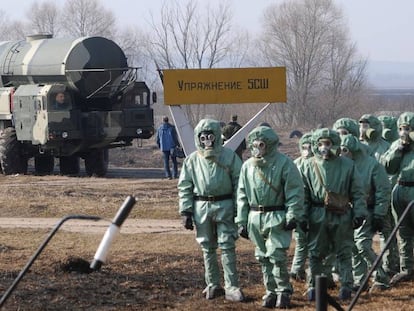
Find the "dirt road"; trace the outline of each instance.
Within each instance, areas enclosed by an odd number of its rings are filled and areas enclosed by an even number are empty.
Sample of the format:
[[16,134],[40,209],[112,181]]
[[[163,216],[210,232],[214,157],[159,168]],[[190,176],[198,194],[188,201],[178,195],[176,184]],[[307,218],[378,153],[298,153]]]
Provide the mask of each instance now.
[[[179,220],[157,219],[127,219],[121,228],[121,234],[146,233],[193,233],[184,229],[183,228]],[[0,228],[22,228],[35,229],[52,228],[56,226],[60,220],[59,218],[0,218]],[[70,219],[62,225],[61,230],[72,232],[77,232],[103,234],[111,223],[105,220],[96,221],[84,220]]]

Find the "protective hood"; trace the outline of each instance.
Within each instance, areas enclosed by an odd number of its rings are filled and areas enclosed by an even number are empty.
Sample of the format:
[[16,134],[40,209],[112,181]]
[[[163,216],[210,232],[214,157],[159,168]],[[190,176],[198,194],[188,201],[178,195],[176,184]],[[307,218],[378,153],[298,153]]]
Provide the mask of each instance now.
[[368,122],[371,129],[374,129],[375,131],[371,133],[370,134],[369,140],[376,140],[382,136],[382,124],[380,120],[376,117],[374,115],[368,114],[364,114],[359,120],[360,123],[364,121],[364,122]]
[[412,112],[405,112],[401,114],[398,119],[397,122],[398,127],[399,127],[403,125],[407,125],[410,126],[414,131],[414,113]]
[[310,132],[305,133],[300,139],[299,142],[299,148],[301,152],[302,150],[302,145],[308,143],[311,145],[312,145],[312,133]]
[[331,129],[327,128],[322,128],[314,131],[312,135],[312,150],[315,155],[321,156],[321,155],[318,149],[318,141],[321,139],[327,139],[331,140],[332,144],[333,153],[335,154],[339,147],[340,147],[340,143],[341,141],[338,133],[335,131]]
[[[312,143],[311,139],[312,137],[312,133],[310,132],[306,132],[299,140],[299,146],[300,154],[301,158],[305,158],[303,159],[309,158],[313,156],[312,147]],[[304,147],[305,143],[307,145],[306,148]]]
[[211,119],[203,119],[199,121],[194,130],[194,136],[196,148],[200,151],[204,152],[204,147],[200,142],[199,137],[202,131],[211,131],[215,135],[215,139],[213,147],[214,154],[215,153],[220,151],[222,147],[221,128],[219,121]]
[[378,116],[378,119],[382,122],[383,128],[391,129],[396,128],[397,128],[397,118],[396,118],[392,116],[382,115],[383,116]]
[[253,142],[253,141],[258,140],[263,141],[266,145],[266,153],[264,157],[265,158],[269,155],[273,154],[277,151],[277,147],[279,143],[279,138],[275,131],[273,129],[266,126],[258,126],[251,131],[248,136],[248,144],[250,149],[252,150]]
[[394,141],[395,140],[399,138],[398,133],[397,118],[392,116],[382,115],[384,116],[378,116],[378,118],[381,122],[383,127],[382,137],[386,140],[390,142]]
[[351,134],[346,134],[348,135],[342,135],[341,138],[341,147],[343,146],[348,148],[353,154],[355,154],[361,151],[362,151],[362,146],[358,139],[358,138]]
[[308,143],[309,145],[312,141],[312,132],[308,132],[308,133],[303,134],[301,138],[299,140],[299,148],[304,144]]
[[359,129],[359,125],[357,121],[353,119],[349,118],[340,118],[334,123],[333,128],[336,131],[341,128],[342,128],[346,129],[349,133],[357,137],[359,137],[360,134]]

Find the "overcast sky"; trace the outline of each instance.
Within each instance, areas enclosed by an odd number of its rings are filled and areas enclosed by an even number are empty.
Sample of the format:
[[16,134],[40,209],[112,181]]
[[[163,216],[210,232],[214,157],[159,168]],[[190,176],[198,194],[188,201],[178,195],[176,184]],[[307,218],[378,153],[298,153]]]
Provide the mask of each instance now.
[[[414,0],[333,0],[342,7],[348,22],[352,40],[356,42],[360,53],[373,61],[391,61],[414,62],[414,41],[411,34],[414,27]],[[112,10],[118,21],[121,25],[136,25],[142,27],[147,27],[151,12],[156,15],[164,0],[101,0],[102,4],[107,8]],[[229,1],[234,15],[234,22],[241,27],[245,27],[253,31],[260,30],[262,15],[266,7],[273,3],[282,3],[282,0],[198,0],[203,7],[208,2],[215,5],[223,1]],[[28,0],[0,0],[0,8],[9,14],[12,19],[24,16],[32,1]],[[54,0],[58,3],[64,3],[64,0]]]

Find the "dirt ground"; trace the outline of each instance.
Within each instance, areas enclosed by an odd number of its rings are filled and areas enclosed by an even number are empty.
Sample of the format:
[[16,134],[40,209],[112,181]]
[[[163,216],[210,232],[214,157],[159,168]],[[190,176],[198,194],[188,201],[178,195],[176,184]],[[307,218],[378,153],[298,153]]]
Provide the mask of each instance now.
[[[135,146],[110,153],[110,172],[106,178],[50,176],[21,175],[13,176],[0,176],[0,294],[4,294],[43,242],[59,219],[68,215],[85,215],[102,217],[102,221],[94,222],[68,220],[55,235],[8,298],[2,310],[238,310],[260,310],[261,298],[264,292],[260,267],[254,257],[254,247],[250,241],[240,239],[237,243],[238,266],[241,286],[248,300],[243,303],[230,303],[222,297],[209,301],[205,300],[202,293],[204,287],[202,255],[193,232],[182,230],[177,211],[177,180],[162,179],[161,155],[152,143],[139,148]],[[136,196],[137,202],[111,247],[109,256],[100,270],[91,273],[68,272],[75,263],[90,263],[108,226],[124,200],[129,195]],[[414,282],[407,282],[385,292],[363,293],[354,310],[411,310],[414,299]],[[315,304],[306,301],[305,283],[293,280],[294,292],[292,299],[292,310],[315,310]],[[296,152],[296,142],[283,137],[281,150],[294,156]],[[335,297],[338,293],[337,287],[329,293]],[[293,244],[288,254],[291,260],[293,252]]]

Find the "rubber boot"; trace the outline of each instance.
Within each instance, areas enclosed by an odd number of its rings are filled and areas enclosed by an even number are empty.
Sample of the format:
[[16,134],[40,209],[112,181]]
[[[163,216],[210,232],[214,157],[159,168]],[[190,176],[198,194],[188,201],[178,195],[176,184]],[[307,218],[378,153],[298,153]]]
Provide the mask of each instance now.
[[205,270],[205,281],[207,285],[203,292],[206,294],[206,299],[212,299],[220,295],[224,295],[224,292],[220,285],[220,274],[217,259],[216,249],[203,249],[204,264]]
[[225,292],[225,299],[229,301],[236,302],[241,302],[245,300],[245,297],[243,293],[240,288],[236,288],[234,289],[226,289]]
[[290,307],[290,295],[289,295],[285,293],[278,293],[277,298],[276,304],[276,308],[278,308],[285,309]]
[[236,257],[235,248],[230,248],[228,249],[222,249],[221,260],[223,268],[224,275],[225,289],[239,289],[238,275],[236,265]]
[[208,285],[203,291],[204,294],[206,299],[213,299],[217,297],[221,296],[224,294],[224,290],[219,286],[212,285],[214,286]]
[[291,279],[293,279],[297,281],[305,281],[306,279],[306,272],[303,270],[301,270],[297,272],[291,271],[289,274]]
[[398,273],[392,277],[391,282],[390,280],[390,285],[394,285],[400,282],[404,282],[409,281],[414,279],[414,273],[411,271],[403,271],[399,273]]
[[315,288],[311,287],[313,288],[309,288],[307,292],[308,297],[308,301],[315,301],[316,299],[316,295]]
[[268,293],[263,297],[263,301],[262,306],[266,308],[275,308],[277,300],[277,295],[273,293]]
[[389,289],[390,287],[389,285],[377,282],[374,282],[371,287],[370,286],[369,293],[372,294],[378,292],[380,292]]
[[340,288],[338,298],[340,300],[349,300],[351,297],[352,290],[347,288]]
[[274,276],[272,272],[273,268],[273,264],[270,263],[269,258],[265,257],[259,257],[258,259],[261,265],[261,267],[263,275],[263,282],[265,287],[268,294],[274,292],[277,287],[277,285]]

